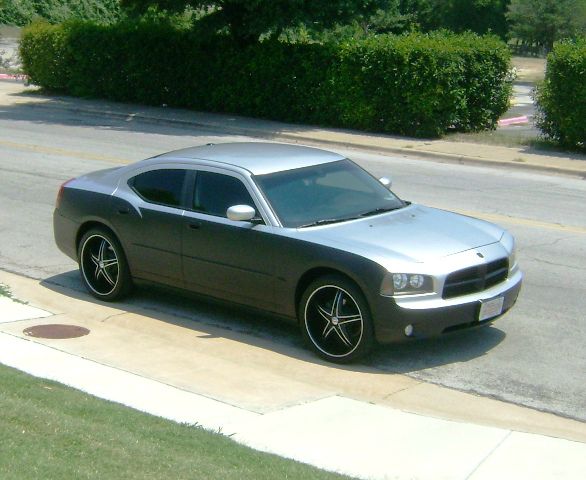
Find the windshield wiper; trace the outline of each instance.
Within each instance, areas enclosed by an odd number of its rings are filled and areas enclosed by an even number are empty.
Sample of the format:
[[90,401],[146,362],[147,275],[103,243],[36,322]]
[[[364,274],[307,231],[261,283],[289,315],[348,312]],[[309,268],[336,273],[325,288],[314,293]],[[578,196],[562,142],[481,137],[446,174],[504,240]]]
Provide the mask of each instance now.
[[330,224],[359,219],[360,218],[376,215],[382,213],[384,213],[403,208],[408,204],[406,202],[404,205],[392,207],[380,207],[366,212],[356,216],[338,218],[336,219],[325,219],[319,220],[298,226],[297,228],[302,228]]
[[402,208],[404,207],[402,206],[398,206],[400,207],[382,207],[371,210],[364,213],[360,214],[360,217],[366,217],[388,212]]
[[343,217],[345,218],[331,219],[324,219],[301,225],[295,228],[302,228],[329,224],[342,222],[355,219],[360,217]]

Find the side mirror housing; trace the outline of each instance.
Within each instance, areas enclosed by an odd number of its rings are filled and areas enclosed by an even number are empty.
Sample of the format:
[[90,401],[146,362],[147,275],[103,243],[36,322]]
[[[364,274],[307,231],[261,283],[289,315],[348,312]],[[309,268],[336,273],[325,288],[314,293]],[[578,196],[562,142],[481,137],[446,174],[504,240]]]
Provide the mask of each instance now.
[[388,189],[390,189],[392,185],[392,181],[390,178],[386,177],[381,177],[380,179],[379,177],[379,182]]
[[233,221],[252,221],[256,214],[255,209],[248,205],[235,205],[227,208],[227,218]]

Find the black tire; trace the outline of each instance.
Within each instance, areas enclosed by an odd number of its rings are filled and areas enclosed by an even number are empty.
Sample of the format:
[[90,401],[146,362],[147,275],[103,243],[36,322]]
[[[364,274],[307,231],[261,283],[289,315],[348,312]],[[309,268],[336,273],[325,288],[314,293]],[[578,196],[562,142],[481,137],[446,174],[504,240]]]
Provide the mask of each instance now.
[[348,363],[356,360],[370,353],[374,344],[374,333],[372,321],[367,303],[360,289],[350,280],[340,275],[327,275],[317,279],[308,286],[301,298],[299,308],[299,320],[302,334],[308,346],[324,359],[337,363]]
[[132,280],[124,252],[116,236],[109,229],[97,227],[90,230],[83,235],[78,246],[78,262],[82,280],[89,293],[100,300],[109,301],[117,301],[129,294],[132,289]]

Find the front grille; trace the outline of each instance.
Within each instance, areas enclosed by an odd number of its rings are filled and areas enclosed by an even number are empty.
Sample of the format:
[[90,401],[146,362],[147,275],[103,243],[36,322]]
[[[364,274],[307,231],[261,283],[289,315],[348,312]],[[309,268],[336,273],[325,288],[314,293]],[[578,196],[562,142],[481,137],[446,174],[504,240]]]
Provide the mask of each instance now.
[[446,278],[442,298],[447,299],[482,291],[503,281],[507,278],[509,266],[508,258],[503,258],[489,263],[467,268],[452,273]]

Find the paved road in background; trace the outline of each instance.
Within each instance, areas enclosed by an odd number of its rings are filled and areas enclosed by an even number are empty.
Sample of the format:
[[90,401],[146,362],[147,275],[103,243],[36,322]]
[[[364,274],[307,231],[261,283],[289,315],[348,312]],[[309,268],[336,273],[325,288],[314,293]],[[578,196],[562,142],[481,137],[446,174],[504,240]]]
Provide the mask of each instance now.
[[500,119],[507,119],[516,118],[524,116],[528,118],[527,123],[516,124],[501,126],[497,127],[498,132],[517,138],[525,139],[532,138],[536,138],[541,134],[535,125],[536,108],[533,99],[533,94],[534,84],[526,82],[515,82],[513,86],[513,96],[511,100],[511,106],[507,112]]
[[[391,175],[395,192],[406,199],[487,218],[505,226],[518,238],[520,264],[527,277],[517,307],[492,327],[414,343],[379,348],[370,361],[381,373],[398,372],[453,388],[487,395],[586,421],[586,208],[586,180],[527,173],[499,168],[474,167],[337,150],[354,159],[376,175]],[[209,142],[246,141],[251,139],[208,130],[188,129],[86,116],[22,106],[0,107],[0,268],[82,290],[75,263],[59,252],[53,244],[51,219],[56,192],[63,181],[85,172],[137,160],[165,151]],[[195,311],[212,324],[277,339],[280,344],[303,348],[300,337],[291,325],[249,313],[169,294],[163,291],[138,291],[132,302],[154,309],[188,317]]]
[[8,61],[10,67],[16,67],[20,62],[17,55],[18,45],[18,40],[20,33],[20,29],[15,27],[0,26],[0,58],[5,61]]

